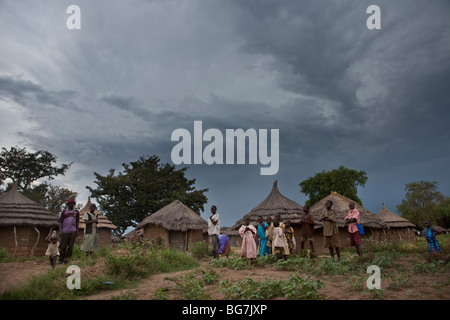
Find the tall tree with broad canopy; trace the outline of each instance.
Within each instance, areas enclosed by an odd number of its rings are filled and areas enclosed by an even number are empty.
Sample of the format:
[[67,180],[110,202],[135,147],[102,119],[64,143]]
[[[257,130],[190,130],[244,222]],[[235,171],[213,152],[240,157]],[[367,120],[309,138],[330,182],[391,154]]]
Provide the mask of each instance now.
[[398,211],[405,219],[407,219],[412,223],[422,228],[424,227],[424,222],[428,220],[435,224],[441,219],[445,219],[445,216],[449,214],[446,208],[448,206],[448,202],[441,192],[438,191],[438,183],[434,181],[433,182],[425,181],[416,181],[418,182],[406,183],[405,188],[406,194],[400,205],[396,206]]
[[334,191],[355,201],[362,205],[362,202],[357,195],[357,186],[364,186],[367,180],[367,176],[365,171],[359,171],[341,166],[337,169],[334,169],[330,171],[322,171],[303,181],[299,185],[302,193],[309,197],[305,204],[311,206],[330,194],[330,192]]
[[3,147],[0,156],[0,183],[9,178],[14,182],[19,190],[24,192],[29,191],[32,187],[34,182],[42,178],[52,179],[59,175],[64,175],[65,173],[70,167],[72,163],[67,164],[63,164],[59,167],[55,166],[57,157],[50,152],[43,150],[35,152],[27,152],[25,147],[21,148],[16,146],[10,148],[10,151]]
[[190,180],[185,177],[187,167],[177,170],[173,164],[161,164],[158,156],[154,156],[140,157],[138,161],[123,165],[124,171],[116,174],[114,169],[110,169],[106,177],[94,172],[96,188],[87,187],[100,206],[102,211],[118,228],[118,233],[123,234],[128,227],[134,227],[145,218],[175,200],[179,200],[198,214],[203,210],[208,198],[203,194],[209,189],[195,190],[195,179]]

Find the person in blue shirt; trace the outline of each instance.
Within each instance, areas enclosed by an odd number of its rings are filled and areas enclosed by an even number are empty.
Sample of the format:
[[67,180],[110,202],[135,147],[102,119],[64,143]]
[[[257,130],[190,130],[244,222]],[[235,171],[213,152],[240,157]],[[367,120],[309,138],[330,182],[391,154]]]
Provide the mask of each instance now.
[[260,248],[259,254],[261,257],[270,254],[269,247],[267,246],[267,242],[268,240],[266,234],[266,230],[268,227],[268,225],[265,221],[264,223],[262,217],[258,217],[257,222],[258,222],[257,231],[257,235],[259,240]]

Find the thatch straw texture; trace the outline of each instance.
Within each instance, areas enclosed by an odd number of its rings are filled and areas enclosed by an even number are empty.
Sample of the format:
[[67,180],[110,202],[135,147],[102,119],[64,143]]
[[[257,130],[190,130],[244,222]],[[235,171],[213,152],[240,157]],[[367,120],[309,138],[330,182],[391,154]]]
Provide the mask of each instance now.
[[198,214],[178,200],[176,200],[159,210],[145,219],[137,225],[136,230],[141,229],[150,224],[162,227],[167,230],[174,231],[201,230],[203,232],[207,232],[208,227],[208,223]]
[[[99,222],[97,225],[97,228],[104,228],[108,229],[115,230],[118,228],[100,212],[96,209],[94,213],[98,214],[98,218]],[[84,220],[82,219],[84,215],[86,212],[90,212],[89,208],[92,203],[90,198],[89,196],[88,201],[84,207],[80,210],[79,209],[80,216],[79,229],[83,229],[84,231],[85,225]]]
[[404,218],[398,215],[386,208],[385,204],[383,202],[381,211],[376,215],[386,222],[389,226],[389,227],[393,228],[416,227],[416,226]]
[[19,192],[15,184],[10,185],[10,190],[0,196],[0,226],[20,226],[43,227],[49,228],[52,227],[58,227],[57,217],[52,213],[39,204],[26,197]]
[[254,208],[241,219],[237,221],[235,225],[230,228],[233,230],[237,230],[242,225],[245,218],[249,217],[252,223],[252,224],[256,224],[258,217],[270,216],[274,218],[275,214],[280,214],[282,220],[291,220],[292,224],[300,223],[301,214],[303,213],[303,207],[299,204],[292,200],[286,197],[279,192],[277,185],[277,180],[275,180],[271,191],[264,201]]
[[447,230],[445,228],[438,226],[434,226],[432,227],[434,231],[438,234],[443,234],[447,233]]
[[347,215],[349,210],[349,202],[355,202],[355,207],[360,213],[360,219],[361,223],[364,227],[368,227],[372,228],[381,229],[389,228],[386,222],[384,221],[376,215],[372,213],[355,201],[350,199],[335,192],[332,193],[319,201],[310,208],[310,212],[314,215],[316,222],[315,228],[323,228],[323,222],[316,221],[321,218],[323,211],[325,207],[325,202],[330,199],[333,203],[332,209],[336,212],[338,221],[338,227],[344,227],[344,219]]

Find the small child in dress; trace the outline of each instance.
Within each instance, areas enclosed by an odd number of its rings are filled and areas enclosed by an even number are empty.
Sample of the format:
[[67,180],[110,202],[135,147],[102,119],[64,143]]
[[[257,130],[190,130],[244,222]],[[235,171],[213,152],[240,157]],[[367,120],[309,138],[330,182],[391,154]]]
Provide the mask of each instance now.
[[49,256],[50,263],[53,269],[56,265],[57,258],[59,255],[59,245],[60,243],[56,234],[56,230],[51,229],[47,237],[46,238],[47,243],[48,241],[48,246],[47,250],[45,254],[47,256]]
[[239,232],[240,236],[244,239],[242,240],[241,253],[241,257],[247,257],[247,259],[251,261],[257,258],[257,250],[256,243],[254,237],[257,232],[254,226],[250,224],[250,218],[245,216],[244,220],[244,224],[240,227]]
[[284,229],[280,227],[280,223],[277,219],[272,223],[274,224],[273,235],[273,243],[275,254],[278,260],[282,258],[287,261],[287,256],[283,254],[283,248],[287,246],[287,243],[285,234],[283,230]]

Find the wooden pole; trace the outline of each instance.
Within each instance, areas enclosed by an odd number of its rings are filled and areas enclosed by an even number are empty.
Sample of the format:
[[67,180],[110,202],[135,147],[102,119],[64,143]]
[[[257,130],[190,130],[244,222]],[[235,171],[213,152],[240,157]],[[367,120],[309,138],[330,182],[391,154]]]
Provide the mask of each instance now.
[[35,245],[32,247],[31,251],[31,255],[34,255],[34,250],[38,243],[40,238],[40,232],[35,226],[34,228],[38,235],[37,238]]
[[14,228],[14,232],[15,246],[15,250],[13,256],[14,257],[15,257],[18,246],[17,238],[16,227],[15,225]]

